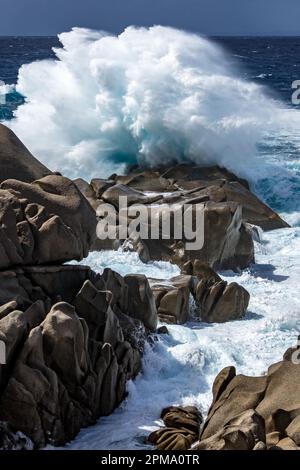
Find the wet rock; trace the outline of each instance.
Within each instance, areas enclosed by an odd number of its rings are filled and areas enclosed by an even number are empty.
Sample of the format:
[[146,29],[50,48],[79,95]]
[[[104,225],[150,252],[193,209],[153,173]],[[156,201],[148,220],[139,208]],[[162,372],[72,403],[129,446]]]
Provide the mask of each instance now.
[[[250,265],[254,260],[254,250],[252,238],[256,225],[265,230],[288,227],[287,223],[280,218],[276,213],[254,195],[251,191],[248,183],[227,170],[218,166],[204,167],[182,164],[178,164],[167,168],[163,167],[155,170],[142,170],[134,167],[129,174],[124,176],[113,175],[109,180],[94,179],[89,186],[90,190],[81,182],[82,191],[94,207],[105,202],[111,203],[118,209],[120,196],[126,196],[129,204],[142,204],[147,206],[152,215],[161,213],[163,205],[176,204],[177,209],[187,204],[192,205],[194,211],[197,204],[203,204],[205,208],[205,224],[204,243],[201,249],[188,250],[186,246],[187,241],[183,235],[181,240],[174,239],[171,231],[169,238],[161,231],[158,239],[146,239],[142,237],[138,239],[130,240],[132,249],[137,251],[143,261],[156,260],[170,261],[181,266],[187,261],[197,259],[216,269],[242,269]],[[99,239],[92,249],[116,249],[113,244]]]
[[249,292],[237,283],[228,283],[222,280],[220,276],[211,268],[197,259],[186,263],[182,266],[182,272],[193,275],[198,280],[193,282],[193,286],[192,291],[195,299],[196,307],[195,313],[201,320],[209,323],[216,322],[224,322],[234,320],[243,317],[247,310],[250,298]]
[[190,273],[199,280],[196,284],[194,281],[194,295],[197,308],[196,313],[201,320],[209,323],[216,322],[225,322],[243,317],[246,312],[249,303],[250,297],[249,293],[241,286],[237,283],[228,283],[222,280],[220,276],[211,268],[197,259],[184,264],[182,268],[183,272]]
[[[227,170],[216,166],[212,167],[203,167],[180,164],[167,168],[160,168],[156,170],[150,170],[132,169],[128,175],[122,176],[113,175],[109,180],[94,179],[88,187],[82,182],[77,183],[83,193],[95,208],[105,202],[111,203],[119,210],[119,196],[126,196],[129,204],[142,204],[146,206],[153,216],[159,217],[164,205],[176,204],[177,209],[187,204],[191,205],[194,219],[196,204],[203,204],[205,209],[204,216],[204,243],[202,247],[194,250],[187,250],[186,245],[187,241],[184,235],[181,240],[175,239],[171,231],[169,238],[161,230],[158,239],[147,239],[143,237],[136,239],[129,237],[132,249],[138,252],[143,261],[156,260],[170,261],[181,266],[188,261],[197,259],[215,269],[243,269],[254,261],[254,252],[252,236],[253,231],[252,227],[257,225],[267,230],[289,226],[279,216],[261,201],[250,191],[248,183]],[[92,249],[115,249],[113,244],[99,239]],[[150,231],[150,220],[148,230]]]
[[162,334],[169,335],[169,331],[167,327],[164,325],[160,327],[157,330],[157,334]]
[[[222,280],[218,274],[209,267],[198,260],[186,262],[182,268],[184,273],[165,282],[153,279],[149,280],[152,291],[154,295],[159,318],[163,322],[173,324],[182,324],[187,321],[191,312],[193,317],[209,323],[231,321],[243,317],[246,312],[249,303],[250,295],[243,287],[236,283],[228,283]],[[194,299],[194,305],[191,304],[191,299]]]
[[[241,206],[235,203],[216,203],[209,201],[204,204],[204,227],[203,244],[201,248],[194,246],[194,249],[187,249],[187,243],[195,242],[195,238],[189,241],[184,235],[181,240],[175,239],[171,231],[170,236],[161,230],[157,239],[152,238],[148,239],[140,238],[132,241],[133,250],[137,251],[143,261],[158,260],[168,261],[181,266],[186,262],[190,260],[198,259],[215,269],[234,269],[245,268],[254,261],[254,250],[252,237],[250,232],[243,223]],[[194,200],[191,206],[191,218],[193,226],[196,227],[196,201]],[[158,219],[163,210],[156,204],[155,208],[151,212],[152,216]],[[181,205],[182,208],[187,201],[183,200],[177,206]]]
[[140,203],[145,204],[150,204],[157,201],[161,197],[157,196],[149,197],[142,192],[121,184],[119,184],[112,186],[108,187],[101,196],[104,201],[109,203],[116,207],[119,207],[119,197],[126,197],[128,206],[134,204]]
[[0,422],[0,450],[33,450],[33,445],[29,438],[27,438],[24,434],[20,432],[15,433],[9,428],[8,423]]
[[163,410],[161,414],[161,419],[164,421],[165,427],[151,433],[148,438],[149,442],[155,445],[158,450],[186,450],[190,448],[193,443],[197,441],[202,420],[202,416],[198,409],[194,407],[177,407],[173,406]]
[[196,277],[200,280],[205,279],[211,285],[222,280],[220,276],[211,268],[208,265],[197,259],[194,259],[196,260],[186,262],[182,267],[181,269],[182,273],[188,275],[192,275]]
[[243,220],[252,225],[259,226],[266,231],[280,228],[289,227],[289,225],[277,214],[269,207],[260,200],[257,196],[252,193],[239,182],[237,181],[229,181],[231,182],[226,182],[222,188],[226,196],[226,200],[234,201],[240,204],[243,209]]
[[92,178],[90,185],[94,193],[95,197],[95,198],[99,199],[103,196],[102,195],[106,190],[115,185],[115,181],[113,180],[107,180],[98,178],[94,178],[93,180]]

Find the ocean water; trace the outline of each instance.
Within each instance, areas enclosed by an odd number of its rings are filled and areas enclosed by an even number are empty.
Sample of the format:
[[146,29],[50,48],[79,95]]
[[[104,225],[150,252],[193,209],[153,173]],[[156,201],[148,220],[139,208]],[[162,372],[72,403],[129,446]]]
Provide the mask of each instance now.
[[[78,29],[60,36],[63,49],[56,38],[0,38],[0,79],[9,85],[7,106],[0,106],[1,118],[18,133],[28,147],[43,161],[53,169],[59,169],[69,176],[99,177],[115,170],[122,171],[127,162],[139,161],[149,165],[168,159],[224,164],[239,174],[248,178],[254,191],[291,224],[291,228],[261,234],[261,242],[256,244],[256,263],[238,275],[231,272],[221,272],[222,277],[229,281],[237,281],[249,290],[251,297],[248,313],[242,320],[210,325],[191,320],[187,325],[169,327],[170,335],[160,335],[152,348],[148,347],[143,360],[143,371],[134,382],[128,383],[128,397],[111,416],[100,419],[98,424],[82,431],[66,449],[144,449],[147,434],[158,426],[161,408],[173,404],[196,404],[205,415],[211,402],[211,387],[216,374],[225,366],[234,365],[239,373],[254,375],[265,373],[269,365],[280,359],[287,348],[295,343],[300,329],[299,281],[300,277],[300,118],[299,109],[291,104],[291,82],[300,78],[300,38],[214,38],[209,40],[168,28],[156,27],[149,30],[130,28],[116,38],[104,33]],[[99,272],[108,266],[123,274],[137,272],[167,280],[178,273],[178,267],[157,261],[143,265],[136,254],[118,252],[91,253],[84,262]]]

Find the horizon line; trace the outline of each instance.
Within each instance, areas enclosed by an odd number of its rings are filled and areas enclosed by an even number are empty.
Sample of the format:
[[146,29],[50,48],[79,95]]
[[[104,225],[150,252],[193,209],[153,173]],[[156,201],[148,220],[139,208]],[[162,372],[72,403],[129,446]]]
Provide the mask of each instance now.
[[[202,35],[208,37],[217,37],[240,38],[285,38],[300,37],[300,33],[296,34],[230,34],[224,33],[212,34],[200,33],[202,32],[189,31],[192,33]],[[6,35],[0,34],[0,38],[18,38],[22,37],[26,38],[57,38],[58,34],[62,33],[54,33],[52,34],[4,34]],[[112,34],[118,34],[117,32]],[[63,32],[68,32],[67,30]]]

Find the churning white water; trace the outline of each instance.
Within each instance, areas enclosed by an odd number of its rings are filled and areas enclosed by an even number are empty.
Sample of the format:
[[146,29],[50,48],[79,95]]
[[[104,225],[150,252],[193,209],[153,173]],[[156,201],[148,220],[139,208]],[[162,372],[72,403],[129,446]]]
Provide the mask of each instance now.
[[239,77],[239,72],[230,65],[226,53],[218,46],[203,37],[166,27],[156,26],[149,28],[129,27],[118,36],[80,28],[58,35],[63,47],[55,49],[57,60],[44,60],[21,66],[16,89],[27,101],[16,110],[14,119],[7,123],[17,134],[37,157],[53,170],[58,170],[68,176],[89,178],[122,170],[125,164],[136,162],[154,165],[172,161],[192,160],[199,163],[219,163],[237,172],[249,174],[250,167],[256,167],[257,144],[266,130],[277,128],[279,123],[294,120],[299,130],[298,112],[296,119],[292,111],[283,113],[281,107],[265,95],[262,87]]

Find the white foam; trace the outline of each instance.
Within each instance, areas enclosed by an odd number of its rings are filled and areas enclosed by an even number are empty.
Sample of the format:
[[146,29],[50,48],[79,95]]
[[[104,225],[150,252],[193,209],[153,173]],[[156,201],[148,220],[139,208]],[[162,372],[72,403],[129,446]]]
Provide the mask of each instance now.
[[179,161],[190,159],[199,163],[219,163],[235,171],[249,176],[257,167],[255,156],[257,152],[256,145],[270,128],[277,131],[279,123],[289,129],[294,125],[299,132],[299,112],[291,110],[283,112],[282,107],[266,96],[261,85],[239,78],[239,72],[230,65],[225,52],[218,46],[203,37],[166,27],[156,26],[149,28],[129,27],[118,36],[85,29],[75,28],[70,32],[58,35],[64,47],[55,51],[57,60],[45,60],[23,65],[20,70],[16,90],[26,97],[26,102],[17,109],[14,120],[7,122],[35,155],[53,170],[58,170],[71,177],[101,177],[116,170],[122,171],[125,163],[138,161],[154,165],[165,163],[171,159]]
[[[111,251],[111,250],[96,252],[91,252],[88,257],[83,260],[80,264],[84,264],[89,266],[96,272],[102,273],[105,268],[111,268],[123,275],[130,274],[145,274],[148,278],[161,279],[168,279],[177,275],[180,274],[180,270],[178,266],[167,262],[159,261],[153,261],[146,264],[141,262],[140,258],[136,252],[125,252],[120,249],[117,251]],[[74,260],[73,264],[78,264]]]

